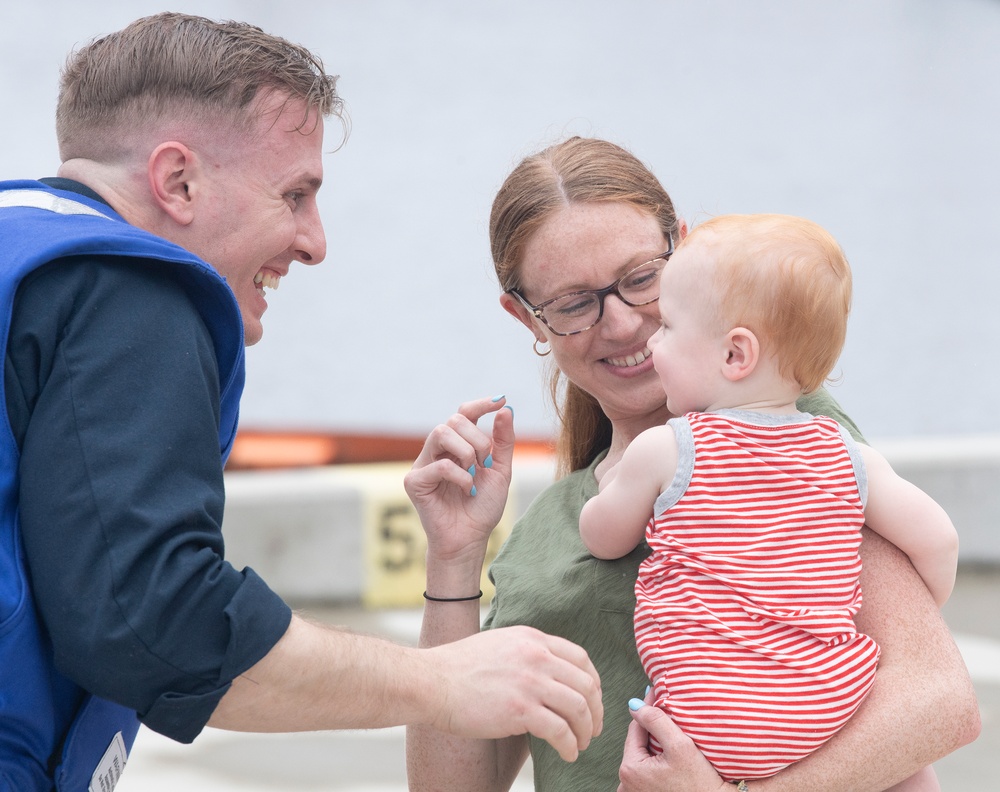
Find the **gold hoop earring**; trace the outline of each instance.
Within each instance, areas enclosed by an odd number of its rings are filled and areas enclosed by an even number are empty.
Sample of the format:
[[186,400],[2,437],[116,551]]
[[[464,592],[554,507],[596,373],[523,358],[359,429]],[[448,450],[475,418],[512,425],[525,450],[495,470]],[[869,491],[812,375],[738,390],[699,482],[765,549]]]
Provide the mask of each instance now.
[[533,344],[533,349],[536,355],[543,357],[549,355],[551,352],[551,347],[540,353],[538,346],[540,340],[536,338]]

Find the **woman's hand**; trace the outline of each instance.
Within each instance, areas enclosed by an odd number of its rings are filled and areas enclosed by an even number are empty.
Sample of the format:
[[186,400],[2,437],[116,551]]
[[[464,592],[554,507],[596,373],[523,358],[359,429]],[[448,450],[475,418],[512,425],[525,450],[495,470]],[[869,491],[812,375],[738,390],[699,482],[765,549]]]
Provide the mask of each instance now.
[[[511,479],[511,464],[514,446],[513,415],[503,397],[466,402],[443,424],[432,430],[412,468],[404,479],[404,486],[417,511],[428,539],[428,556],[449,561],[471,553],[482,557],[491,532],[501,519]],[[478,427],[477,422],[490,413],[496,413],[490,433]]]
[[[630,705],[639,707],[632,711],[633,722],[628,729],[619,776],[621,781],[617,792],[717,792],[722,789],[730,791],[734,788],[722,779],[697,747],[661,709],[633,699]],[[648,748],[648,740],[651,733],[664,750],[661,754],[651,754]]]

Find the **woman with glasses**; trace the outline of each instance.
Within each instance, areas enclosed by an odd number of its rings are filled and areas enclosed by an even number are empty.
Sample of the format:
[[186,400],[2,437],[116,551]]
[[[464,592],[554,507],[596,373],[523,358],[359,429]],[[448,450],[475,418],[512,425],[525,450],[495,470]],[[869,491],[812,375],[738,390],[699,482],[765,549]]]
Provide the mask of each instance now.
[[[496,591],[484,628],[524,624],[582,645],[601,675],[604,710],[603,730],[597,738],[577,734],[580,757],[568,763],[547,745],[543,733],[492,740],[464,740],[421,727],[407,730],[410,789],[508,790],[530,751],[537,790],[717,790],[725,784],[695,747],[657,707],[642,707],[630,718],[629,699],[642,696],[648,683],[636,651],[632,621],[637,570],[648,551],[644,544],[620,560],[593,559],[579,537],[579,514],[604,472],[618,462],[626,446],[638,434],[671,418],[645,342],[659,326],[658,297],[659,274],[687,229],[658,180],[634,156],[607,141],[573,138],[522,161],[505,181],[494,202],[490,223],[491,248],[502,291],[501,305],[533,334],[536,354],[553,355],[552,391],[559,407],[558,480],[537,498],[517,524],[490,570]],[[751,782],[753,792],[838,788],[860,791],[886,789],[978,735],[978,712],[969,677],[928,592],[900,552],[868,531],[862,549],[865,602],[856,624],[883,647],[878,676],[867,701],[840,734],[812,755],[769,779]],[[430,435],[405,483],[428,535],[427,590],[421,645],[439,645],[480,630],[479,582],[489,534],[501,518],[511,474],[513,415],[502,398],[470,401]],[[798,402],[801,411],[833,417],[860,438],[857,429],[830,396],[822,389]],[[495,412],[492,429],[484,432],[475,423]],[[647,747],[648,733],[664,748],[654,757]]]

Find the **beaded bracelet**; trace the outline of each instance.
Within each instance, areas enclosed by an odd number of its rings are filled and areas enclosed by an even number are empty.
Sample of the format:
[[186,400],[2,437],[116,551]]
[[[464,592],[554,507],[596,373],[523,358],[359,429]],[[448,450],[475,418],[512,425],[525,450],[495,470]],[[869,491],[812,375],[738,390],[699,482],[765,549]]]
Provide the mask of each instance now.
[[442,598],[431,596],[425,590],[423,596],[426,600],[436,602],[456,602],[473,601],[482,598],[483,594],[482,590],[480,590],[477,595],[455,598]]

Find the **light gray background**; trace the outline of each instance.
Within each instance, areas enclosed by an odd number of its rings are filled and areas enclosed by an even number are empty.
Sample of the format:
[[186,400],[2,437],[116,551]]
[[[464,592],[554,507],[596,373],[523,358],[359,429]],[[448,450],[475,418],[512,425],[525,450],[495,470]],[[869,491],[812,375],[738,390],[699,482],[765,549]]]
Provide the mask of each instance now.
[[[243,426],[425,432],[467,398],[506,393],[522,435],[547,435],[553,421],[529,334],[499,308],[485,228],[493,193],[519,157],[568,134],[605,136],[633,150],[662,180],[691,223],[716,213],[769,211],[803,215],[825,225],[845,247],[856,274],[854,311],[835,393],[870,437],[1000,433],[1000,416],[980,406],[1000,391],[995,345],[1000,336],[997,218],[1000,213],[1000,3],[995,0],[894,0],[803,3],[796,0],[673,0],[446,2],[300,0],[296,3],[177,1],[172,9],[249,21],[316,50],[340,80],[354,129],[345,148],[328,156],[321,205],[330,243],[327,261],[315,269],[296,265],[269,302],[264,341],[249,351]],[[0,127],[0,178],[52,176],[58,164],[52,123],[59,70],[69,49],[165,6],[145,0],[110,0],[97,7],[71,0],[6,5],[0,13],[0,91],[5,121]],[[337,146],[339,128],[329,125],[328,149]]]

